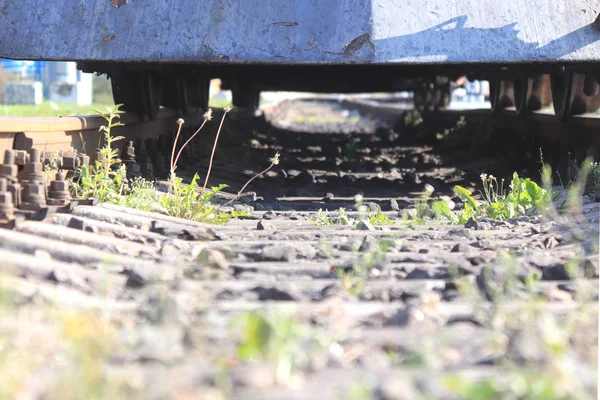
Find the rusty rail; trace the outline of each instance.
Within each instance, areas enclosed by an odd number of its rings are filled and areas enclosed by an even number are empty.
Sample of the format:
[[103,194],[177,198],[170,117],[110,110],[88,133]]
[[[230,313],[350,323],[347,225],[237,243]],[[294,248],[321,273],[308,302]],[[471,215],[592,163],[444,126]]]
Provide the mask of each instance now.
[[[92,151],[97,147],[102,135],[99,128],[106,123],[105,119],[98,115],[89,115],[87,116],[53,117],[0,117],[0,154],[9,149],[28,150],[34,147],[44,151],[68,151],[73,148],[79,152],[87,152]],[[176,129],[176,120],[182,116],[186,121],[186,125],[191,126],[201,122],[202,114],[199,110],[184,116],[178,115],[174,110],[162,109],[156,121],[150,121],[146,118],[140,119],[135,113],[120,113],[120,119],[124,126],[115,128],[113,134],[126,136],[128,140],[144,139],[171,132]]]

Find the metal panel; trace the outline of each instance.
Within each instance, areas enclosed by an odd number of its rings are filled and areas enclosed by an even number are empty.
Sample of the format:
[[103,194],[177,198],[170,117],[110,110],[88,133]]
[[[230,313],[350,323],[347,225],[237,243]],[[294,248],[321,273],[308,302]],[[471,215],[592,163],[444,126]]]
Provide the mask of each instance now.
[[156,60],[190,62],[204,61],[290,63],[412,63],[541,61],[564,60],[569,61],[596,60],[600,59],[600,33],[593,25],[600,8],[595,0],[245,0],[64,0],[59,2],[43,0],[0,0],[0,25],[4,34],[0,38],[0,56],[18,59],[89,60]]

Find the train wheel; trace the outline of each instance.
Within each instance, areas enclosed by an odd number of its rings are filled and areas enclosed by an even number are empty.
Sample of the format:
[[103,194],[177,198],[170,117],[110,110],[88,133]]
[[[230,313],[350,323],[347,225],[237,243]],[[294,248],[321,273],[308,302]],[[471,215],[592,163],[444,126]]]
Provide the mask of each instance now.
[[568,118],[569,113],[569,109],[573,76],[574,75],[570,73],[559,74],[551,76],[552,97],[552,101],[556,118],[562,121]]
[[585,113],[596,113],[600,108],[600,88],[598,80],[596,76],[590,74],[586,74],[579,78],[583,81],[579,84],[582,85],[577,89],[578,97],[583,104],[581,107],[585,109]]
[[500,79],[497,79],[490,81],[490,96],[491,108],[493,112],[499,112],[507,108],[515,106],[515,101],[514,82],[510,80]]
[[169,79],[165,82],[165,87],[173,89],[164,91],[163,92],[161,104],[166,107],[179,110],[184,114],[188,114],[190,111],[191,102],[190,104],[191,93],[190,80],[183,78],[177,77]]
[[[591,76],[586,79],[586,75],[579,73],[565,72],[564,74],[558,75],[553,75],[551,80],[552,86],[552,99],[556,118],[562,121],[568,120],[570,117],[587,113],[596,113],[600,108],[600,95],[596,92],[594,80]],[[591,93],[596,93],[595,95],[586,95],[586,92]]]
[[537,111],[549,107],[552,103],[550,83],[550,75],[538,75],[540,76],[531,77],[527,78],[526,99],[522,113]]
[[139,101],[141,104],[141,113],[147,116],[151,120],[155,120],[157,119],[162,99],[162,84],[155,74],[151,73],[139,73],[136,80],[138,92],[141,97]]
[[253,88],[248,84],[238,84],[232,89],[232,97],[234,107],[244,108],[253,111],[257,110],[259,106],[260,95],[260,91]]
[[427,110],[434,110],[437,106],[438,98],[441,97],[441,94],[436,92],[436,90],[431,87],[433,85],[430,83],[425,83],[414,90],[414,108],[420,111]]
[[208,108],[209,100],[209,96],[210,80],[206,79],[196,78],[190,78],[188,84],[190,88],[190,99],[191,105],[195,107],[199,107],[202,111],[206,111]]
[[529,79],[524,75],[519,75],[512,81],[513,85],[513,91],[514,105],[518,114],[522,115],[527,112],[528,89],[528,85]]
[[135,88],[131,77],[122,75],[120,76],[111,76],[111,83],[113,99],[115,104],[122,104],[121,110],[124,111],[139,113],[140,109],[139,104],[135,102],[134,94]]
[[448,107],[450,103],[451,99],[451,91],[450,84],[445,84],[436,88],[433,93],[434,107],[435,110],[444,109]]

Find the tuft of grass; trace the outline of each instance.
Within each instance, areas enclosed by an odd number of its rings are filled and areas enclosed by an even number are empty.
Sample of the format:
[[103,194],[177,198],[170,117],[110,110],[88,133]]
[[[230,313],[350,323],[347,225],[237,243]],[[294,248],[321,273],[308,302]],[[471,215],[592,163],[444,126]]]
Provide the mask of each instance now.
[[219,137],[225,117],[232,108],[226,107],[217,132],[209,164],[208,172],[203,187],[198,186],[199,175],[195,174],[189,185],[184,185],[182,179],[176,176],[177,163],[184,149],[203,128],[208,121],[212,120],[212,112],[211,108],[204,114],[204,121],[195,133],[184,143],[176,154],[177,145],[184,119],[177,120],[179,126],[172,150],[169,181],[169,193],[161,198],[160,203],[168,215],[195,221],[203,221],[218,224],[223,224],[233,217],[246,216],[247,213],[237,211],[225,212],[219,212],[223,205],[216,207],[209,203],[216,194],[228,186],[223,184],[206,189]]
[[195,221],[205,221],[220,224],[225,223],[227,220],[227,213],[213,214],[215,207],[210,205],[210,202],[215,195],[228,186],[223,184],[204,191],[198,184],[199,176],[195,174],[190,184],[185,186],[182,182],[182,179],[177,177],[173,174],[170,179],[169,183],[170,187],[170,193],[161,197],[160,204],[166,211],[168,215]]
[[158,203],[157,194],[153,183],[142,178],[137,177],[130,182],[125,190],[123,195],[113,199],[115,204],[144,211],[153,211],[155,207]]

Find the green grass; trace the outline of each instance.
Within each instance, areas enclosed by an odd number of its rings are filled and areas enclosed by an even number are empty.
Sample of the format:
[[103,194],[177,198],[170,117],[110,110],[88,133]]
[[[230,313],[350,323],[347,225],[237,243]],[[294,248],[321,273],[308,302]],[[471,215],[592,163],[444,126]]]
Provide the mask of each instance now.
[[72,103],[57,103],[46,101],[39,105],[0,105],[1,115],[4,116],[27,117],[42,117],[65,116],[90,115],[96,114],[92,109],[100,109],[104,108],[104,104],[95,104],[82,106]]
[[[113,106],[112,102],[105,104],[96,103],[89,105],[79,105],[72,103],[58,103],[46,101],[39,105],[29,105],[25,104],[15,105],[6,105],[0,104],[0,115],[4,116],[25,117],[45,117],[70,116],[95,115],[94,109],[104,109],[105,106]],[[213,108],[223,108],[231,105],[232,102],[211,98],[208,105]]]

